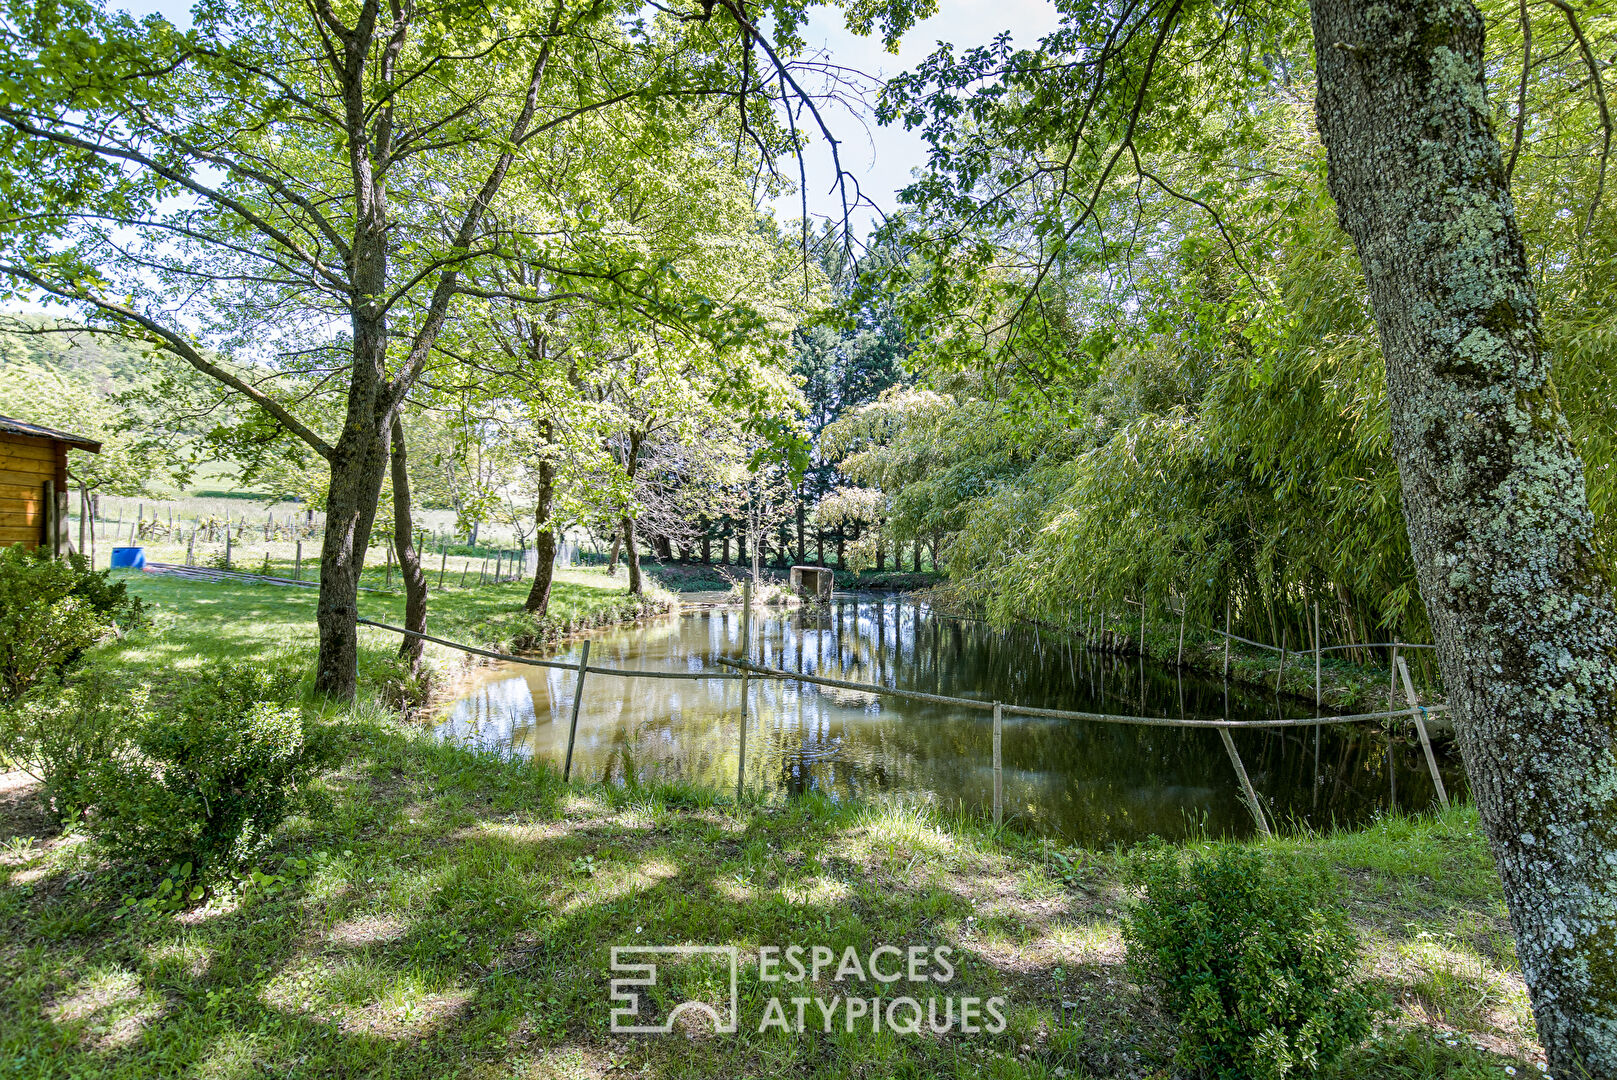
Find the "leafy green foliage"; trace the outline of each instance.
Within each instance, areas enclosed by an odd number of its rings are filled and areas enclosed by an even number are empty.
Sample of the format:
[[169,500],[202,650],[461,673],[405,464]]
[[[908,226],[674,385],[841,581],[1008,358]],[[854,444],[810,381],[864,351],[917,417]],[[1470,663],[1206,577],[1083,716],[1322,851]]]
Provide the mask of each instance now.
[[23,769],[44,781],[45,795],[54,812],[62,818],[74,817],[90,797],[87,782],[94,770],[126,746],[129,728],[146,715],[147,694],[143,686],[130,690],[115,684],[104,669],[93,666],[55,692],[37,692],[0,710],[0,754],[9,766]]
[[288,812],[293,796],[324,755],[307,737],[300,707],[286,701],[296,686],[286,674],[247,664],[232,665],[217,680],[187,695],[175,706],[157,710],[134,725],[126,750],[94,767],[88,786],[88,830],[110,849],[126,857],[149,863],[191,864],[199,881],[236,869],[262,850]]
[[1189,1069],[1225,1080],[1311,1075],[1332,1064],[1369,1033],[1374,1001],[1367,990],[1351,982],[1358,946],[1345,914],[1320,877],[1290,866],[1266,863],[1262,855],[1249,849],[1222,846],[1210,854],[1183,854],[1158,841],[1133,857],[1132,882],[1144,888],[1142,903],[1128,915],[1124,929],[1130,965],[1138,977],[1156,986],[1166,1007],[1180,1022],[1179,1064]]
[[139,599],[129,596],[124,583],[111,581],[109,571],[92,571],[83,556],[55,559],[41,549],[16,545],[0,549],[0,702],[14,701],[43,679],[66,668],[116,626],[137,623],[143,618]]

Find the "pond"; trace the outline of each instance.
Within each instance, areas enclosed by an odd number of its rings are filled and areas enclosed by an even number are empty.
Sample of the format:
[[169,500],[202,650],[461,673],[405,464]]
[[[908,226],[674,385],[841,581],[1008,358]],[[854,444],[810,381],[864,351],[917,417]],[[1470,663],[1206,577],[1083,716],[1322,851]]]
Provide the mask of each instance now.
[[[1029,630],[1003,635],[982,623],[936,614],[923,602],[900,596],[838,596],[827,608],[756,611],[752,632],[754,662],[811,674],[939,694],[1057,709],[1152,716],[1255,719],[1313,716],[1312,705],[1118,656],[1072,648]],[[1217,731],[1005,716],[1001,738],[1006,819],[1032,832],[1090,845],[1160,836],[1249,834],[1255,825]],[[816,791],[834,797],[889,798],[929,804],[943,811],[987,814],[992,806],[991,717],[988,712],[774,679],[753,679],[746,761],[747,789],[775,796]],[[739,681],[634,679],[590,674],[580,710],[573,768],[575,778],[613,783],[677,780],[733,792],[736,780],[741,689]],[[1405,809],[1430,805],[1435,793],[1417,740],[1388,736],[1377,724],[1358,723],[1232,732],[1249,774],[1272,819],[1321,826],[1362,823],[1396,802]],[[540,756],[561,765],[565,750],[576,673],[509,663],[478,670],[473,688],[451,706],[439,729],[441,736],[502,753]],[[716,658],[741,656],[741,611],[722,609],[675,615],[592,635],[590,665],[693,672],[722,670]],[[1444,779],[1452,796],[1463,782],[1456,765],[1444,762]],[[578,643],[553,655],[577,663]]]

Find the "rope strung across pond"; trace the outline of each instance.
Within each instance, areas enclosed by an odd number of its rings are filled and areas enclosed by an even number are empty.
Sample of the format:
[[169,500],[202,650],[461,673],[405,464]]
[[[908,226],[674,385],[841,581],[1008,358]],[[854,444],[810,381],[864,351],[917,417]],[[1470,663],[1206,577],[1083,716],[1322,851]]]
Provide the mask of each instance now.
[[[1003,703],[1003,713],[1040,718],[1115,723],[1139,726],[1204,728],[1209,729],[1253,728],[1278,728],[1346,723],[1415,716],[1418,708],[1426,714],[1446,711],[1447,705],[1437,705],[1374,713],[1257,720],[1230,720],[1215,718],[1174,718],[1059,710]],[[992,713],[996,703],[979,699],[946,696],[818,676],[721,657],[717,663],[742,669],[747,674],[715,671],[683,672],[635,670],[587,665],[583,669],[589,673],[634,678],[701,680],[705,679],[740,680],[750,674],[803,682],[933,704],[958,706]],[[538,659],[484,649],[360,617],[357,623],[417,638],[473,654],[512,663],[574,671],[581,669],[577,662]]]
[[[1334,715],[1270,720],[1229,720],[1213,718],[1172,718],[1083,712],[1001,704],[1004,713],[1051,719],[1066,719],[1160,727],[1195,727],[1211,729],[1246,728],[1273,728],[1345,723],[1416,715],[1417,709],[1411,709],[1365,714]],[[718,658],[719,663],[762,675],[930,703],[959,706],[992,712],[995,702],[932,694],[804,674],[728,658]],[[1427,713],[1446,711],[1445,704],[1424,707]]]
[[[1406,666],[1400,665],[1411,709],[1378,713],[1251,721],[1220,719],[1153,717],[1046,709],[912,691],[795,672],[731,658],[717,658],[720,664],[741,669],[739,674],[726,672],[664,672],[595,667],[588,664],[590,642],[586,640],[577,663],[517,656],[476,647],[360,617],[357,623],[417,638],[473,654],[519,664],[577,671],[578,678],[574,693],[563,778],[570,778],[579,713],[587,673],[634,678],[688,679],[737,679],[742,680],[736,800],[743,799],[745,780],[748,681],[752,675],[992,712],[993,732],[994,811],[996,827],[1002,823],[1001,750],[1001,720],[1005,713],[1031,717],[1171,728],[1218,729],[1242,789],[1242,799],[1253,814],[1259,830],[1268,836],[1271,831],[1262,805],[1231,736],[1229,730],[1315,726],[1412,716],[1419,731],[1436,790],[1447,806],[1441,777],[1422,718],[1447,706],[1422,707],[1416,703]],[[749,581],[745,591],[742,649],[750,653],[751,593]]]
[[[518,664],[567,670],[576,672],[581,668],[577,662],[538,659],[483,649],[422,633],[360,617],[356,623],[387,630],[481,656]],[[724,672],[681,672],[634,670],[586,665],[583,669],[589,673],[640,678],[697,680],[708,679],[739,680],[743,675]]]

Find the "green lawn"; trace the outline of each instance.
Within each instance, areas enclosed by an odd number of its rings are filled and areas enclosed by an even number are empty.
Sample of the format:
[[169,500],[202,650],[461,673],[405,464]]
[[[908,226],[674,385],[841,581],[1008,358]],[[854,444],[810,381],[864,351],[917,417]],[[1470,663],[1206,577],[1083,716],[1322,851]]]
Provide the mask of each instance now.
[[[102,662],[117,666],[134,678],[161,679],[188,672],[201,673],[223,660],[278,654],[311,654],[317,642],[315,616],[317,589],[228,581],[211,583],[152,573],[119,573],[151,608],[153,626],[100,649]],[[560,571],[553,587],[548,619],[541,626],[520,611],[530,584],[525,581],[431,592],[428,633],[473,644],[511,647],[515,640],[539,638],[630,617],[646,606],[660,611],[668,599],[654,589],[647,601],[637,602],[628,593],[624,577],[610,578],[598,571]],[[360,627],[362,663],[375,676],[399,646],[399,635],[383,630]],[[361,592],[361,615],[396,625],[402,623],[404,602],[399,590]],[[436,646],[428,647],[444,663],[454,663],[464,655]]]
[[[122,897],[151,880],[54,825],[26,783],[0,792],[0,1076],[755,1077],[1168,1077],[1174,1032],[1124,970],[1118,918],[1129,902],[1115,852],[1078,850],[896,807],[837,805],[816,798],[738,806],[723,796],[677,788],[566,787],[549,767],[445,746],[369,701],[352,710],[318,710],[349,750],[344,764],[315,782],[262,868],[285,879],[270,888],[231,888],[191,912],[120,914]],[[1337,870],[1367,948],[1363,968],[1397,999],[1381,1037],[1356,1052],[1344,1077],[1496,1077],[1530,1068],[1531,1028],[1497,883],[1473,813],[1464,807],[1439,816],[1390,819],[1364,831],[1295,836],[1266,843]],[[958,971],[943,994],[1006,997],[1008,1025],[1000,1034],[911,1035],[821,1030],[812,1005],[808,1033],[757,1032],[768,996],[849,994],[827,971],[815,989],[763,983],[755,949],[794,943],[870,953],[877,945],[952,947]],[[307,663],[313,592],[144,578],[137,587],[158,608],[158,623],[94,657],[153,681],[197,678],[226,654]],[[741,1031],[717,1036],[699,1021],[665,1036],[611,1034],[608,953],[613,945],[699,943],[740,947]],[[670,963],[650,998],[664,1009],[684,997],[723,1003],[727,982],[701,963]],[[521,596],[518,588],[443,600],[439,628],[471,633]],[[611,589],[569,580],[566,601],[581,619],[618,601]],[[385,673],[396,638],[366,630],[366,674]],[[373,597],[366,613],[397,617],[397,599]]]

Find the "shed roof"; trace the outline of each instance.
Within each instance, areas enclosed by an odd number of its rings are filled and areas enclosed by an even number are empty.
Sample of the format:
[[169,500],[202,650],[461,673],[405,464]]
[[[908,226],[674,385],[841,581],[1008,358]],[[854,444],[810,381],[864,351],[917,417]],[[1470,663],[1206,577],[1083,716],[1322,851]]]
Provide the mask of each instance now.
[[100,453],[101,442],[86,437],[45,427],[9,417],[0,416],[0,434],[8,434],[59,441],[93,453]]

